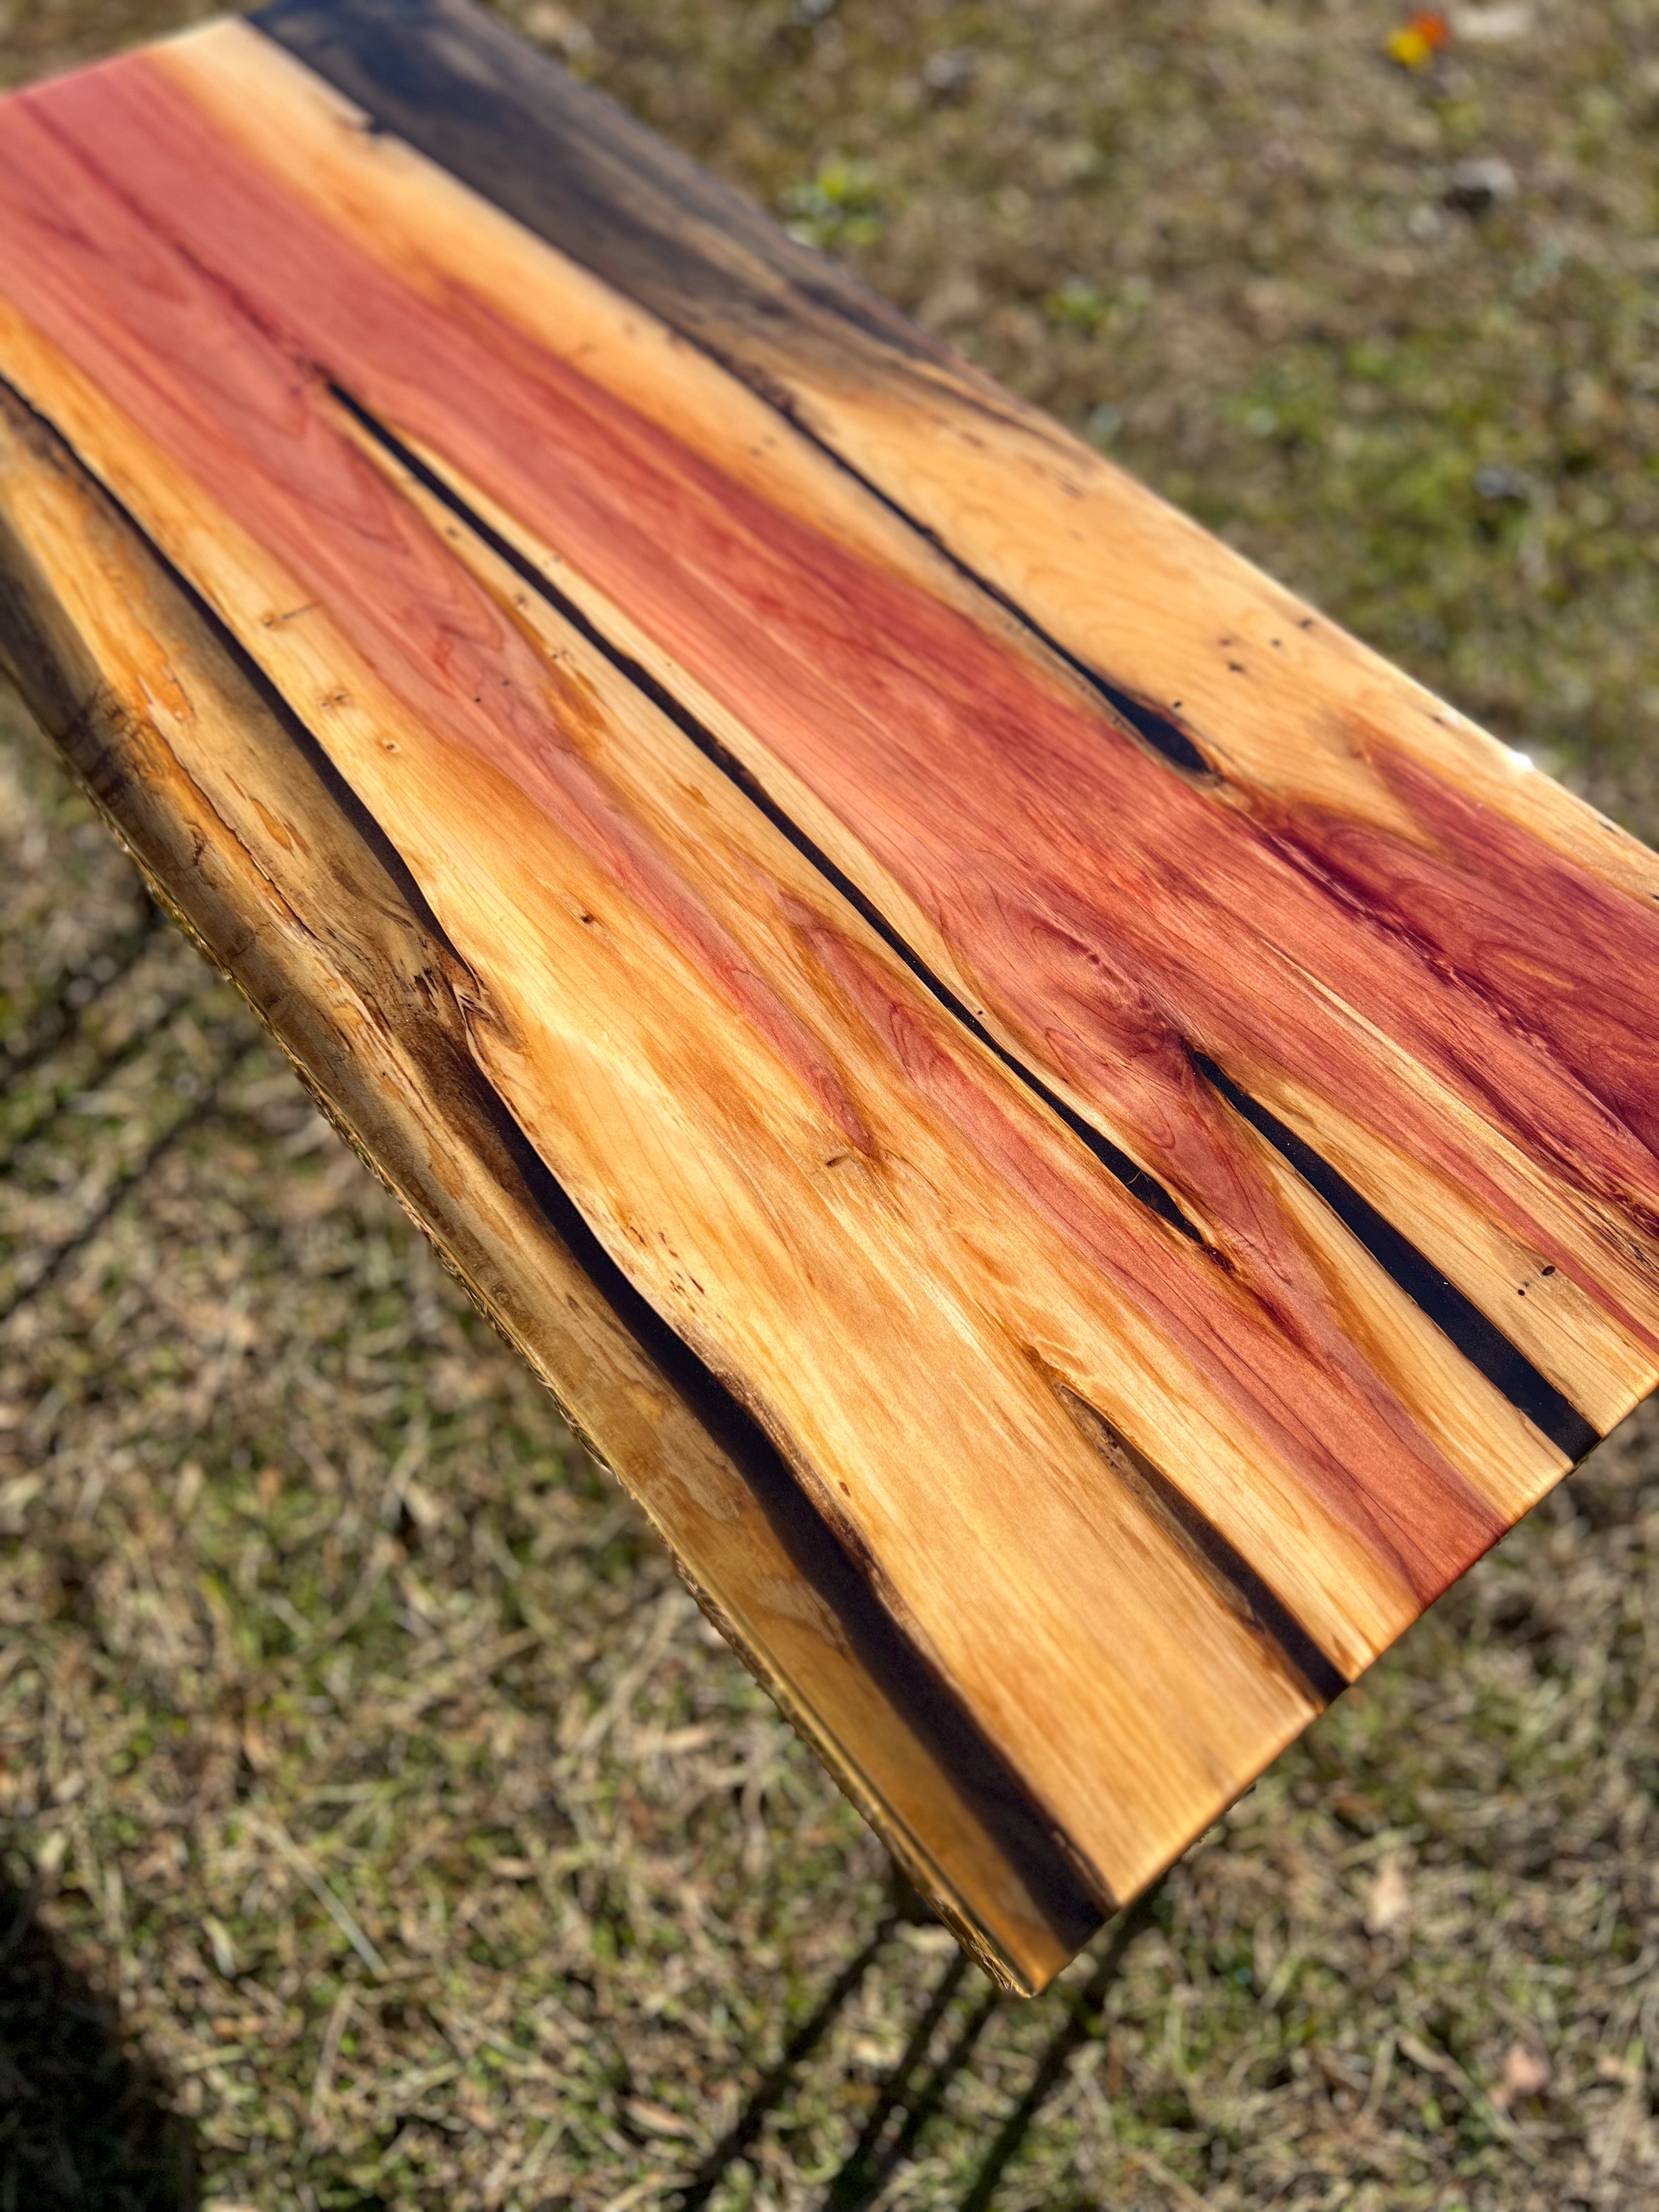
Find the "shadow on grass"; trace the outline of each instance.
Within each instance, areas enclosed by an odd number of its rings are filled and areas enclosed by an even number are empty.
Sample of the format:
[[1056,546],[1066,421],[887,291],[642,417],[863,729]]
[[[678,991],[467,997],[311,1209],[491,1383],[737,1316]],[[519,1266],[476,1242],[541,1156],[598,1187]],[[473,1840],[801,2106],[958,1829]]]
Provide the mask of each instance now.
[[[115,2003],[70,1961],[36,1915],[39,1888],[18,1887],[15,1856],[0,1841],[0,2212],[199,2212],[207,2190],[193,2124],[175,2110],[168,2081],[123,2034]],[[386,2201],[321,2170],[296,2179],[297,2201],[309,2212],[392,2212]]]
[[188,2120],[171,2110],[167,2083],[122,2037],[115,2006],[65,1960],[35,1915],[38,1893],[0,1873],[0,2212],[196,2212],[200,2193],[194,2132]]

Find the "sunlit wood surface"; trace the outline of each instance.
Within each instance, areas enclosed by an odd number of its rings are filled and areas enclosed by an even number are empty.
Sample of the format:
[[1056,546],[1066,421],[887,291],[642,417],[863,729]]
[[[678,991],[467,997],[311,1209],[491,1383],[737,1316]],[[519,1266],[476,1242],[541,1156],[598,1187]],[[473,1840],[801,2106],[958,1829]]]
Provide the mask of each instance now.
[[457,0],[281,1],[10,99],[0,119],[0,652],[168,902],[262,1010],[314,1087],[660,1526],[702,1598],[961,1935],[1010,1985],[1036,1989],[1655,1382],[1659,1339],[1659,860]]

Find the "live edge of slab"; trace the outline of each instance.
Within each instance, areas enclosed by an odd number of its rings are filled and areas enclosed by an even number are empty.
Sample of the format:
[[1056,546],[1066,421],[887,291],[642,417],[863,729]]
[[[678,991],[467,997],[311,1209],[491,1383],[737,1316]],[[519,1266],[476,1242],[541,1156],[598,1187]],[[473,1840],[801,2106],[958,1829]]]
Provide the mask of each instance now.
[[224,21],[0,102],[0,657],[168,905],[262,1012],[313,1090],[659,1525],[702,1601],[961,1937],[1008,1988],[1034,1991],[1659,1379],[1659,860],[811,253],[462,0],[278,0],[246,22]]

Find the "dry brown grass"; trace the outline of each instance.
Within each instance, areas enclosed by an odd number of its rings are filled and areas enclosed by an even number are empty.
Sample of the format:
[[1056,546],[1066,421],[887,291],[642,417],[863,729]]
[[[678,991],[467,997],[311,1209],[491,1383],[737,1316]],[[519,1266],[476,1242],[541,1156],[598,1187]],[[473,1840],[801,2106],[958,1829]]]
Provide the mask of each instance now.
[[[317,1121],[237,1003],[146,912],[127,867],[15,714],[0,757],[0,2207],[611,2209],[662,2201],[765,2090],[748,2151],[716,2179],[714,2206],[823,2204],[884,2087],[923,2122],[880,2190],[884,2206],[959,2206],[1094,1969],[1028,2008],[993,2007],[938,1930],[904,1917],[881,1854],[700,1620],[658,1549],[382,1195]],[[1382,60],[1384,7],[1052,0],[1036,7],[609,0],[574,20],[532,0],[525,20],[672,133],[860,261],[876,279],[1488,718],[1654,831],[1655,254],[1655,13],[1560,0],[1513,45],[1469,48],[1432,84]],[[1515,2212],[1659,2205],[1655,2128],[1659,1422],[1641,1416],[1456,1591],[1189,1856],[1006,2169],[998,2207],[1329,2207]],[[19,78],[159,27],[181,10],[0,0],[0,74]],[[1520,191],[1478,220],[1443,204],[1455,160],[1504,154]],[[927,2057],[902,2064],[939,1993]]]

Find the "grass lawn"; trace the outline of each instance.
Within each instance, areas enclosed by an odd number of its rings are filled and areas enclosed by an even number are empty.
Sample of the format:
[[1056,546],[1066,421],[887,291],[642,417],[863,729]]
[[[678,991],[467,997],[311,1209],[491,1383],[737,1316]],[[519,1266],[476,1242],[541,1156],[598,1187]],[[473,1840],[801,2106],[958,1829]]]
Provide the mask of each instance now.
[[[1094,1968],[1087,1956],[1041,2002],[1005,2008],[895,1890],[884,1855],[701,1619],[640,1519],[305,1097],[241,1005],[148,909],[131,872],[15,707],[0,713],[0,2211],[616,2212],[661,2202],[749,2109],[749,2148],[715,2179],[713,2208],[820,2206],[914,2041],[883,2207],[957,2208]],[[1413,70],[1385,51],[1407,13],[1380,0],[526,0],[520,27],[1611,812],[1659,836],[1659,8],[1650,0],[1490,0],[1462,14],[1436,66]],[[1658,2207],[1659,1420],[1640,1414],[1437,1608],[1189,1856],[1006,2168],[996,2207],[1514,2212]],[[186,20],[167,6],[0,0],[0,82],[18,82]]]

